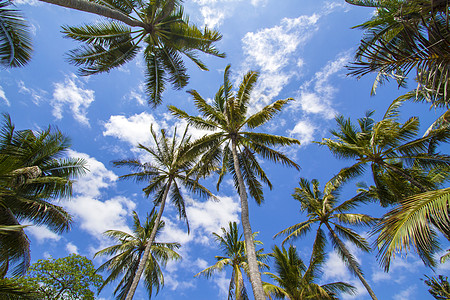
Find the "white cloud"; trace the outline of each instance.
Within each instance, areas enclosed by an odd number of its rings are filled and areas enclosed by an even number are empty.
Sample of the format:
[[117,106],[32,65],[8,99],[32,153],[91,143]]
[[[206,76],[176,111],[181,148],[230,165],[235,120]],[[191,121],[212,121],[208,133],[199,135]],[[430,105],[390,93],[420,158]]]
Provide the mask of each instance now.
[[3,99],[8,107],[9,105],[10,107],[10,102],[8,100],[4,91],[2,87],[0,85],[0,99]]
[[26,228],[25,227],[25,231],[33,236],[37,239],[38,243],[42,243],[47,240],[59,241],[61,238],[61,236],[55,233],[46,227],[44,226],[35,226],[33,225]]
[[246,63],[250,65],[256,65],[260,68],[262,72],[269,72],[274,73],[279,71],[288,65],[294,57],[290,57],[298,49],[299,45],[303,43],[311,37],[314,32],[318,29],[317,24],[319,16],[315,14],[308,16],[303,16],[293,19],[286,18],[282,19],[281,24],[271,28],[265,28],[255,33],[251,32],[247,33],[242,40],[244,53],[248,56]]
[[76,254],[80,253],[78,251],[78,247],[72,243],[70,242],[66,244],[66,249],[69,254],[73,254],[72,253]]
[[87,117],[87,110],[92,102],[94,101],[94,90],[84,89],[84,85],[75,74],[66,75],[64,82],[59,82],[54,84],[53,99],[49,102],[53,107],[53,115],[58,119],[62,119],[64,107],[69,105],[69,108],[72,112],[74,119],[84,125],[89,126],[89,121]]
[[226,227],[229,222],[238,222],[238,213],[240,209],[239,203],[233,198],[225,196],[219,196],[219,201],[214,201],[210,200],[205,202],[194,202],[188,206],[186,210],[192,229],[195,230],[199,229],[210,235],[213,232],[220,232],[220,227]]
[[145,145],[151,142],[151,138],[150,127],[153,123],[153,131],[158,132],[160,127],[158,123],[153,115],[145,112],[138,114],[136,114],[128,118],[124,116],[119,115],[115,115],[111,116],[107,123],[104,126],[106,130],[102,132],[104,136],[112,136],[117,138],[122,141],[130,143],[132,146],[136,146],[140,143]]
[[101,190],[109,188],[114,184],[118,177],[113,172],[109,170],[100,162],[86,154],[73,151],[69,151],[68,155],[71,157],[77,157],[85,159],[90,172],[78,179],[74,186],[75,197],[69,201],[64,203],[65,208],[78,219],[79,226],[95,237],[101,240],[101,234],[108,229],[129,230],[126,220],[136,206],[134,202],[125,197],[117,196],[107,200],[100,200]]
[[330,62],[318,72],[314,76],[312,79],[304,83],[299,89],[297,99],[291,107],[295,110],[301,109],[304,112],[308,114],[314,114],[322,116],[326,119],[333,119],[337,113],[333,107],[332,102],[338,90],[334,87],[330,81],[332,76],[341,71],[350,58],[349,53],[343,53],[338,56],[336,60]]
[[392,299],[397,300],[411,300],[416,299],[414,295],[417,289],[418,288],[414,285],[406,289],[395,295],[394,295]]
[[37,0],[16,0],[13,2],[17,5],[30,5],[35,6],[39,4],[42,4]]
[[136,206],[134,202],[124,197],[118,196],[104,201],[92,198],[91,197],[79,196],[66,203],[65,206],[69,212],[79,219],[80,228],[85,230],[93,236],[97,238],[104,232],[107,230],[117,230],[130,231],[130,230],[126,223],[126,220]]
[[139,105],[143,106],[147,105],[147,102],[145,92],[145,85],[146,84],[142,83],[136,88],[131,90],[127,97],[127,99],[131,100],[135,100]]
[[36,90],[35,89],[26,87],[24,82],[20,80],[20,81],[17,82],[19,88],[19,92],[23,94],[27,94],[31,95],[32,100],[35,105],[39,105],[46,95],[48,93],[45,91],[40,89]]
[[79,177],[73,185],[74,193],[80,195],[92,197],[98,197],[100,194],[100,189],[108,188],[117,181],[118,177],[115,173],[107,169],[103,163],[88,155],[88,154],[77,152],[73,150],[69,150],[67,153],[68,157],[76,158],[80,158],[85,160],[88,171],[85,175]]
[[311,143],[314,139],[314,134],[317,128],[317,127],[310,122],[306,120],[304,120],[297,122],[297,123],[293,129],[289,131],[289,134],[300,141],[302,145],[305,145]]

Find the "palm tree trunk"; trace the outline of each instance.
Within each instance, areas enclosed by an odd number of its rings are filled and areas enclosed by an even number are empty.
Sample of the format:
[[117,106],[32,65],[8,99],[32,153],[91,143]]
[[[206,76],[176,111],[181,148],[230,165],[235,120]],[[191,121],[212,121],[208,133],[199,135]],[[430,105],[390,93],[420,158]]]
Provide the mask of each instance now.
[[374,293],[370,286],[365,279],[362,274],[358,267],[353,261],[349,259],[351,256],[350,252],[348,250],[331,227],[327,222],[324,222],[329,231],[332,235],[342,251],[343,251],[344,256],[347,257],[347,260],[350,265],[350,266],[356,274],[366,289],[373,300],[377,300],[377,298]]
[[264,300],[265,296],[262,283],[261,276],[258,266],[255,247],[253,239],[253,234],[250,223],[249,218],[249,213],[247,195],[246,188],[244,182],[243,177],[240,170],[237,152],[236,141],[232,138],[232,147],[231,147],[233,158],[235,171],[239,186],[239,190],[241,205],[241,220],[243,228],[245,240],[246,248],[247,259],[249,267],[249,275],[255,300]]
[[144,252],[141,259],[137,270],[134,276],[133,281],[127,294],[125,300],[132,300],[136,290],[142,274],[144,270],[145,264],[149,257],[152,244],[153,244],[164,209],[166,200],[170,189],[173,178],[170,176],[167,185],[163,195],[160,208],[150,235],[149,240],[146,245]]
[[131,18],[118,10],[112,9],[106,6],[98,4],[84,0],[38,0],[40,1],[64,7],[81,11],[91,13],[102,16],[122,22],[132,27],[140,27],[147,28],[146,24],[138,20]]

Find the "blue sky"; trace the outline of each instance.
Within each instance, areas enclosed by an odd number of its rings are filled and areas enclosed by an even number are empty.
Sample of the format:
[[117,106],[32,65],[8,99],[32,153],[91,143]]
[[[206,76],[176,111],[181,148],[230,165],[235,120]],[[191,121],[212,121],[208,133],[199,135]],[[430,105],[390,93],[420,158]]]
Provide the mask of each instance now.
[[[393,99],[408,90],[397,90],[395,83],[382,86],[375,97],[369,97],[373,76],[358,80],[346,76],[345,65],[349,63],[362,35],[361,31],[349,28],[370,18],[373,11],[350,6],[343,1],[293,0],[193,0],[185,2],[185,10],[193,23],[217,28],[224,36],[216,46],[228,56],[224,59],[202,56],[210,71],[200,71],[191,63],[187,63],[191,79],[187,89],[195,89],[204,97],[213,97],[222,82],[225,65],[232,64],[232,80],[237,83],[248,70],[260,71],[260,78],[253,94],[252,109],[257,109],[275,100],[290,97],[295,99],[275,120],[264,127],[268,132],[298,138],[303,145],[284,150],[302,167],[300,172],[263,162],[273,184],[273,191],[265,189],[265,203],[259,207],[251,201],[250,214],[253,230],[260,232],[258,236],[267,252],[282,240],[273,240],[273,235],[285,228],[303,220],[298,204],[290,197],[300,177],[316,178],[323,184],[350,162],[337,160],[324,148],[312,143],[330,135],[328,131],[334,127],[334,117],[339,114],[356,119],[369,110],[376,110],[375,118],[379,118]],[[105,230],[114,229],[129,230],[132,221],[131,212],[136,209],[142,220],[152,207],[151,201],[143,196],[142,185],[117,180],[126,170],[113,168],[110,161],[127,158],[146,158],[136,148],[137,143],[150,144],[149,124],[158,129],[185,125],[167,112],[167,105],[174,105],[195,114],[193,101],[185,91],[166,90],[163,104],[155,110],[147,106],[143,88],[143,64],[139,58],[109,73],[87,77],[77,77],[76,68],[67,63],[65,53],[78,45],[62,37],[60,26],[96,22],[99,17],[50,5],[34,0],[14,0],[19,9],[23,10],[33,29],[34,53],[31,63],[22,69],[2,70],[0,74],[0,111],[9,113],[18,128],[41,129],[53,124],[73,139],[69,156],[86,158],[91,173],[77,181],[72,199],[58,202],[72,214],[75,222],[70,232],[58,235],[43,227],[30,227],[27,231],[31,239],[33,261],[51,256],[61,257],[75,252],[92,259],[94,253],[112,243],[101,235]],[[214,261],[214,256],[221,254],[210,234],[231,221],[239,221],[239,205],[236,193],[228,179],[217,194],[221,202],[209,202],[188,196],[187,212],[192,231],[188,236],[184,224],[178,220],[175,210],[169,205],[165,213],[166,228],[161,240],[181,242],[182,261],[169,264],[165,271],[165,286],[156,299],[225,299],[230,273],[222,272],[210,279],[192,277]],[[364,254],[351,248],[379,299],[407,300],[432,299],[420,278],[434,273],[424,267],[415,254],[396,258],[389,273],[384,273],[372,254]],[[346,281],[358,287],[358,295],[343,299],[370,299],[362,285],[340,262],[330,247],[328,259],[324,268],[323,282]],[[443,112],[431,110],[426,105],[406,103],[402,109],[404,119],[414,115],[420,116],[423,131]],[[294,242],[303,259],[309,260],[312,236]],[[361,208],[375,217],[384,213],[377,205]],[[343,198],[354,195],[356,182],[351,182],[344,188]],[[449,263],[438,268],[437,274],[449,274]],[[112,286],[100,295],[100,299],[111,299]],[[140,287],[135,299],[146,299],[146,292]],[[215,177],[204,182],[211,190],[215,189]],[[193,130],[191,134],[199,138],[203,132]],[[103,262],[99,259],[94,259],[96,267]]]

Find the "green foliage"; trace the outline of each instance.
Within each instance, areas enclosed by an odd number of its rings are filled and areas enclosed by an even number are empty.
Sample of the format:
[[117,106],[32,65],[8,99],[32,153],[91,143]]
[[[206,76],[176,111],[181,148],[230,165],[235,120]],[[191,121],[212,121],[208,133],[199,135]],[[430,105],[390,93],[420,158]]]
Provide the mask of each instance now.
[[0,129],[0,226],[14,226],[19,230],[10,231],[0,235],[0,261],[2,265],[2,272],[7,272],[9,264],[15,265],[13,275],[24,274],[30,263],[30,256],[29,241],[23,229],[17,227],[21,222],[26,221],[38,225],[45,225],[50,229],[56,232],[67,231],[70,227],[71,217],[63,208],[52,203],[52,200],[71,196],[73,179],[86,172],[85,161],[81,159],[71,158],[62,158],[65,152],[70,146],[69,138],[56,129],[49,127],[48,129],[37,132],[30,130],[16,130],[9,116],[5,113]]
[[341,240],[343,238],[350,242],[362,251],[367,252],[371,251],[368,241],[348,226],[370,226],[375,224],[377,219],[365,214],[348,212],[371,199],[367,192],[362,192],[350,199],[338,204],[339,191],[344,181],[331,180],[325,185],[323,193],[319,188],[319,182],[315,179],[310,182],[302,177],[299,183],[300,187],[296,188],[293,197],[300,202],[302,212],[307,213],[307,220],[289,227],[276,234],[275,237],[280,236],[286,236],[282,244],[290,240],[294,240],[299,238],[311,231],[313,225],[318,225],[316,237],[314,244],[313,258],[319,263],[322,259],[320,257],[326,241],[322,226],[326,227],[333,246],[343,261],[355,275],[359,278],[373,298],[376,299],[370,287],[363,277],[359,264]]
[[[232,272],[229,286],[228,295],[229,300],[233,299],[248,300],[247,291],[244,284],[243,275],[243,271],[248,274],[249,269],[247,261],[247,257],[243,237],[239,232],[236,222],[229,222],[228,228],[221,227],[222,234],[214,233],[213,234],[224,255],[225,256],[215,256],[217,262],[213,265],[196,274],[195,277],[202,275],[210,278],[214,273],[222,271],[226,265],[232,268]],[[267,254],[262,253],[264,249],[260,249],[256,252],[258,260],[258,264],[261,269],[268,268],[265,262],[267,261]],[[261,245],[262,241],[254,240],[255,245]]]
[[306,266],[299,256],[295,247],[290,245],[288,251],[283,247],[281,250],[278,246],[274,246],[273,251],[270,255],[274,258],[275,268],[275,273],[266,272],[265,274],[270,276],[274,280],[277,285],[268,283],[264,283],[264,288],[270,299],[273,297],[276,299],[286,299],[296,300],[309,299],[313,300],[338,299],[338,295],[342,292],[352,294],[356,291],[352,285],[342,282],[337,282],[320,285],[316,283],[322,273],[320,268],[324,261],[324,236],[323,239],[316,239],[313,249],[309,267]]
[[429,292],[435,299],[443,300],[447,300],[450,299],[450,285],[448,281],[448,276],[439,275],[436,277],[430,277],[426,276],[428,280],[424,280],[425,284],[430,287]]
[[349,68],[350,74],[360,77],[372,72],[378,73],[372,92],[374,92],[378,83],[382,83],[390,78],[394,78],[401,86],[405,84],[406,76],[416,69],[416,80],[420,86],[414,90],[417,100],[431,102],[435,106],[446,106],[448,102],[450,74],[450,58],[448,51],[450,44],[449,13],[448,2],[444,1],[421,0],[417,1],[391,0],[382,1],[360,0],[345,0],[351,4],[376,8],[376,12],[371,19],[355,27],[366,31],[356,54],[355,62]]
[[25,279],[21,277],[16,278],[0,278],[0,298],[6,300],[42,300],[44,296],[37,290],[39,286],[30,281]]
[[75,254],[73,254],[67,257],[55,259],[52,258],[44,260],[39,260],[29,268],[25,281],[36,288],[43,295],[43,299],[54,300],[62,299],[66,300],[85,299],[94,299],[94,292],[90,289],[100,287],[103,282],[102,276],[96,273],[93,263],[85,257]]
[[145,72],[145,81],[148,103],[154,107],[162,103],[162,96],[166,83],[170,83],[175,89],[181,89],[187,85],[189,77],[183,60],[183,56],[189,59],[202,70],[208,70],[204,63],[198,59],[197,53],[201,52],[220,57],[225,57],[213,45],[221,39],[220,33],[206,28],[202,31],[197,26],[190,23],[188,18],[184,14],[181,1],[171,0],[141,1],[116,0],[118,1],[94,1],[99,4],[107,6],[123,13],[140,24],[137,30],[116,21],[100,22],[90,25],[85,25],[80,27],[64,26],[63,33],[68,37],[84,44],[83,46],[69,53],[69,61],[79,67],[80,75],[90,75],[109,71],[133,60],[142,48],[146,67]]
[[19,11],[10,7],[13,6],[13,1],[9,0],[0,0],[0,65],[6,68],[17,67],[21,67],[28,63],[31,58],[32,49],[29,26]]
[[186,213],[184,197],[181,192],[181,187],[185,188],[189,191],[202,197],[214,197],[210,191],[187,174],[193,174],[195,165],[202,153],[193,149],[190,141],[191,137],[188,134],[188,126],[185,130],[181,137],[177,136],[177,128],[174,129],[172,138],[167,135],[166,130],[162,129],[159,136],[156,133],[151,125],[150,132],[155,145],[149,146],[139,144],[138,148],[148,155],[152,158],[151,162],[144,162],[134,159],[128,159],[113,162],[114,166],[119,167],[128,167],[134,172],[132,173],[120,176],[121,179],[132,180],[139,182],[149,183],[143,190],[146,196],[154,195],[153,199],[155,206],[160,205],[163,200],[163,196],[167,186],[170,189],[169,194],[173,203],[179,214],[180,219],[185,220],[189,232],[189,224]]
[[300,144],[298,140],[291,138],[263,133],[252,132],[252,130],[269,122],[291,99],[278,100],[271,104],[252,114],[247,114],[249,109],[250,95],[259,76],[257,72],[250,71],[244,77],[235,94],[229,81],[230,71],[230,66],[226,67],[224,77],[224,82],[214,97],[214,102],[210,105],[195,89],[188,92],[193,96],[195,105],[203,117],[192,116],[174,106],[170,106],[169,110],[177,117],[184,119],[191,125],[199,129],[213,131],[193,143],[193,148],[197,151],[205,152],[196,168],[202,174],[215,170],[219,171],[218,190],[223,178],[227,173],[231,173],[237,190],[240,191],[232,153],[232,144],[235,143],[238,153],[238,164],[250,194],[259,205],[264,201],[261,181],[272,188],[270,181],[257,159],[257,155],[264,159],[299,169],[299,165],[290,159],[283,153],[272,148],[276,146],[282,147]]
[[[101,286],[100,291],[108,284],[113,282],[120,277],[122,278],[114,292],[116,299],[124,299],[128,292],[132,283],[135,273],[142,258],[144,251],[156,222],[157,213],[154,209],[142,225],[136,212],[133,212],[134,225],[132,234],[117,230],[108,230],[103,234],[113,239],[118,243],[106,248],[96,253],[95,256],[113,256],[103,264],[96,270],[99,272],[107,271],[109,275]],[[154,290],[157,294],[164,285],[164,279],[161,267],[166,265],[169,260],[178,260],[182,258],[175,250],[180,247],[180,243],[166,243],[154,242],[151,247],[149,258],[145,263],[144,275],[144,279],[150,299]],[[157,230],[157,235],[163,230],[165,223],[160,220]]]

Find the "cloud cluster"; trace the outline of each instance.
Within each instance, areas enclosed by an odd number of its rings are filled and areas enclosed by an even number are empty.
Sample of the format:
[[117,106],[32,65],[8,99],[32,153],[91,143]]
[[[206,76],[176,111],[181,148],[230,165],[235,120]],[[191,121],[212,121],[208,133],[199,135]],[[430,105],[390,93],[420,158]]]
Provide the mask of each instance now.
[[134,202],[126,197],[116,196],[105,200],[102,191],[113,187],[118,177],[111,171],[106,168],[104,164],[86,154],[74,151],[70,151],[68,156],[82,158],[87,162],[89,173],[78,179],[73,188],[75,197],[63,205],[71,214],[75,216],[76,221],[79,222],[79,227],[87,232],[97,239],[101,239],[101,235],[104,231],[112,229],[123,230],[129,230],[126,220],[136,206]]
[[68,106],[72,113],[75,120],[84,125],[89,126],[89,120],[87,117],[87,110],[92,102],[94,101],[94,90],[84,89],[84,83],[80,81],[74,73],[66,76],[64,81],[55,83],[54,88],[53,97],[50,102],[53,107],[53,115],[58,119],[62,119],[64,107]]

